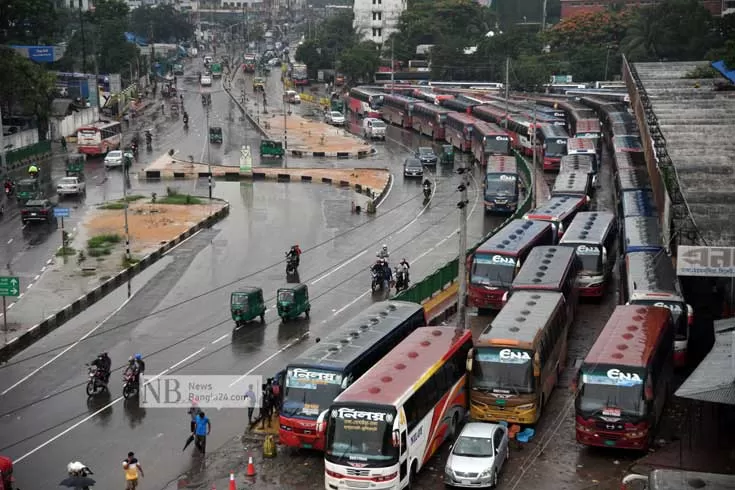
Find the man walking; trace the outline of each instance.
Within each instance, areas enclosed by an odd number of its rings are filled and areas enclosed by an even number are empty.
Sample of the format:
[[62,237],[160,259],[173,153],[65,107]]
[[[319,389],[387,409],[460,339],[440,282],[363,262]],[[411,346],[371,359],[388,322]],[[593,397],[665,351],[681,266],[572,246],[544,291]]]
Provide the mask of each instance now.
[[211,424],[209,419],[208,419],[203,411],[200,411],[196,419],[196,425],[195,436],[196,440],[195,444],[202,454],[203,456],[206,452],[206,439],[207,435],[211,432]]
[[127,458],[123,462],[123,466],[126,482],[126,490],[136,490],[138,483],[138,476],[144,477],[143,469],[135,456],[133,452],[129,452]]
[[256,396],[253,390],[253,386],[251,383],[248,387],[248,390],[245,395],[248,413],[248,426],[252,425],[252,418],[254,410],[256,403]]

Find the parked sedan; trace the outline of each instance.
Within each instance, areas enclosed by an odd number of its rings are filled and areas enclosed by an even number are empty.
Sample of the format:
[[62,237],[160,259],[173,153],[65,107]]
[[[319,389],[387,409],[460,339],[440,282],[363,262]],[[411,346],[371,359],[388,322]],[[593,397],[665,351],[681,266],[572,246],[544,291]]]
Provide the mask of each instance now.
[[438,158],[431,147],[419,147],[415,152],[415,157],[419,159],[423,165],[436,165],[438,161]]
[[453,487],[476,488],[484,487],[493,488],[497,486],[498,478],[504,464],[509,459],[509,442],[507,428],[501,425],[492,423],[468,423],[464,427],[452,447],[445,468],[445,483]]
[[57,194],[61,197],[69,195],[77,195],[84,194],[86,190],[86,184],[82,178],[77,176],[68,176],[70,177],[65,177],[60,180],[57,185]]
[[403,166],[404,177],[423,177],[423,166],[419,159],[410,157],[405,159]]
[[345,118],[343,114],[337,111],[329,111],[326,115],[326,121],[330,124],[337,126],[341,126],[345,124]]

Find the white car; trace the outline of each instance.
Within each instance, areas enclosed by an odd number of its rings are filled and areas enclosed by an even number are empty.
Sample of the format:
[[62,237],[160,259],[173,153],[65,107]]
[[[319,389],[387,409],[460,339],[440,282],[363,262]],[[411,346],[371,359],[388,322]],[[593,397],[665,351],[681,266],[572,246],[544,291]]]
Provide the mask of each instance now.
[[473,422],[465,425],[454,443],[451,447],[449,456],[446,463],[444,480],[446,484],[453,487],[476,488],[486,487],[493,488],[497,486],[499,474],[509,457],[509,446],[508,429],[500,424]]
[[[109,168],[122,166],[123,162],[123,152],[120,150],[112,150],[105,156],[104,163],[105,167],[109,169]],[[129,152],[125,152],[125,156],[132,160],[135,156]]]
[[211,63],[213,61],[213,57],[209,55],[206,55],[204,58],[204,63],[207,64]]
[[289,103],[294,104],[300,104],[301,100],[300,96],[296,91],[292,90],[288,90],[284,95],[285,100]]
[[384,121],[376,118],[365,118],[363,121],[362,133],[364,138],[369,139],[378,139],[385,140],[386,136],[386,129],[387,127]]
[[212,84],[212,79],[210,75],[202,75],[200,81],[201,86],[211,86]]
[[64,177],[58,182],[57,187],[57,193],[59,196],[76,195],[84,194],[86,190],[86,184],[83,178],[75,176],[68,177]]
[[328,111],[325,116],[326,122],[336,126],[340,126],[345,124],[345,118],[343,114],[337,111]]

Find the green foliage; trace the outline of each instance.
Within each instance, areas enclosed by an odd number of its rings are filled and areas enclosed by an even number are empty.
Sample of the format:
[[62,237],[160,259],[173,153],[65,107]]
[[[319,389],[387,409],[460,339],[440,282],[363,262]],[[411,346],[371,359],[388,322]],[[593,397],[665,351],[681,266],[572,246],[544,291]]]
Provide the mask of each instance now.
[[356,46],[359,42],[360,38],[353,26],[353,14],[351,10],[334,15],[316,27],[316,32],[299,47],[294,55],[296,60],[307,65],[310,78],[315,78],[318,69],[333,68],[344,52]]
[[57,9],[54,0],[5,0],[0,2],[0,44],[41,45],[51,44],[60,41],[60,37],[63,32],[64,20],[66,13],[63,9]]
[[194,34],[194,29],[193,25],[189,23],[186,15],[174,9],[172,5],[164,4],[151,7],[146,5],[135,9],[131,14],[131,25],[134,32],[140,36],[150,40],[152,30],[152,36],[153,42],[169,43],[192,38]]
[[[491,3],[497,16],[500,27],[504,30],[511,28],[516,25],[522,23],[540,23],[543,10],[543,4],[544,0],[495,0]],[[561,10],[560,0],[547,0],[547,23],[553,23],[557,22],[560,16]]]
[[125,202],[114,201],[110,202],[104,203],[98,206],[99,209],[106,210],[120,210],[125,209]]
[[55,255],[58,257],[63,257],[76,255],[76,250],[71,247],[67,246],[58,249]]
[[189,194],[180,194],[176,193],[163,197],[157,199],[156,203],[159,204],[187,205],[197,205],[202,204],[202,200],[196,197]]
[[37,115],[42,121],[48,117],[52,92],[55,87],[55,75],[45,70],[42,66],[30,61],[11,48],[0,46],[0,106],[6,116],[17,113],[18,107],[25,115]]
[[122,239],[121,235],[115,234],[102,234],[91,238],[87,240],[87,245],[89,249],[103,247],[119,243]]
[[365,41],[357,44],[343,51],[339,59],[338,65],[340,72],[344,74],[349,80],[355,80],[365,82],[371,82],[373,74],[377,71],[380,64],[380,51],[379,46],[370,41]]
[[100,258],[111,254],[111,249],[108,247],[101,247],[99,248],[92,248],[88,249],[88,253],[90,257]]

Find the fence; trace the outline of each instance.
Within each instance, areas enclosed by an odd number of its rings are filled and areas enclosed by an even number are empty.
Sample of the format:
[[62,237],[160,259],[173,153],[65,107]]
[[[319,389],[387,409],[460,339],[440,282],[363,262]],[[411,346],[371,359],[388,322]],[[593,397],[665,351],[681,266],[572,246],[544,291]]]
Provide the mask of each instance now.
[[25,130],[16,133],[4,136],[4,144],[6,148],[17,149],[22,149],[26,147],[29,147],[39,142],[39,133],[38,128],[33,128]]
[[12,169],[20,165],[23,165],[28,159],[39,159],[51,153],[51,142],[47,140],[45,141],[40,141],[32,145],[17,149],[8,151],[6,155],[6,161],[9,168]]
[[[451,286],[457,280],[458,272],[458,259],[455,258],[422,280],[414,284],[406,290],[396,295],[395,299],[417,303],[421,304],[430,299],[436,294]],[[533,200],[532,195],[534,190],[531,186],[531,170],[527,162],[518,152],[514,150],[515,157],[529,191],[525,199],[514,213],[499,226],[486,235],[483,239],[467,251],[466,255],[470,255],[484,242],[502,228],[510,221],[523,215],[531,208]]]
[[50,126],[51,136],[50,140],[56,140],[62,137],[76,137],[77,130],[79,127],[87,125],[99,120],[99,107],[90,107],[75,111],[62,119],[56,118],[52,120]]

